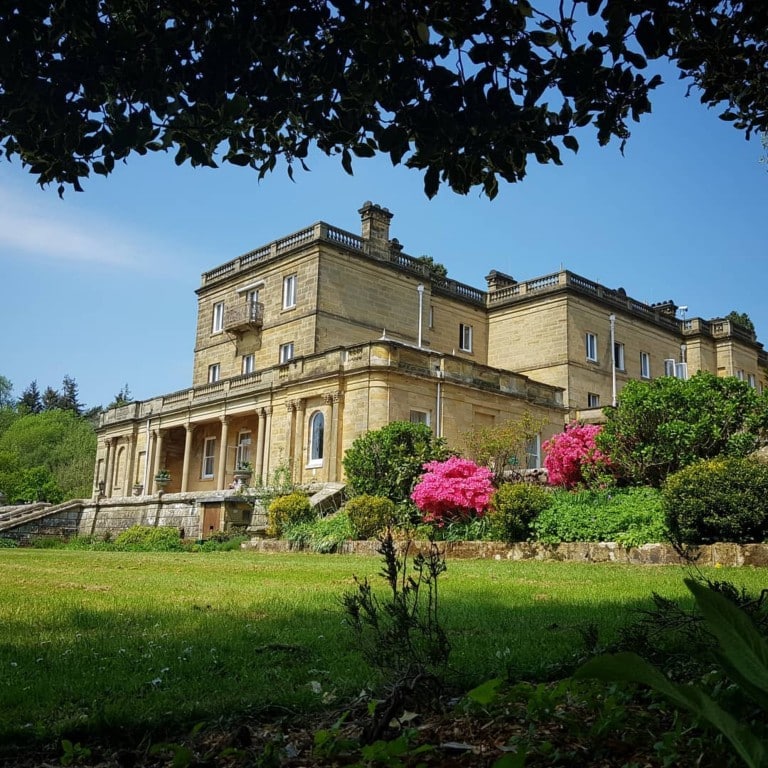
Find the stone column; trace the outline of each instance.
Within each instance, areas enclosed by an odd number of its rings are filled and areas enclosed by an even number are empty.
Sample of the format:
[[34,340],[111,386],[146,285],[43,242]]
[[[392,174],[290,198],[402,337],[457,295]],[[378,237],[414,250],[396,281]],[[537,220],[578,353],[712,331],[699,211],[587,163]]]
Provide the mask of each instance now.
[[286,401],[286,408],[288,415],[287,443],[287,458],[291,479],[295,481],[294,470],[295,444],[295,425],[297,405],[297,400]]
[[334,474],[334,455],[333,446],[335,441],[333,429],[335,411],[334,404],[334,393],[323,394],[324,409],[323,407],[324,425],[323,454],[323,468],[322,479],[330,483]]
[[264,455],[265,437],[265,430],[264,426],[265,416],[265,408],[257,409],[258,423],[256,453],[254,467],[255,481],[260,484],[263,483]]
[[342,436],[342,420],[341,407],[342,393],[338,391],[332,394],[333,402],[329,432],[330,448],[328,460],[328,482],[335,482],[339,480],[338,460],[339,446]]
[[181,484],[181,492],[183,493],[188,491],[188,487],[189,473],[193,435],[196,425],[188,423],[184,425],[186,430]]
[[166,468],[162,464],[162,455],[165,433],[166,435],[166,430],[162,429],[158,429],[154,431],[155,438],[153,472],[150,479],[153,484],[154,492],[156,493],[161,489],[155,485],[154,476],[158,470]]
[[126,477],[126,495],[132,495],[133,485],[135,481],[137,467],[134,466],[136,458],[137,440],[137,429],[134,427],[129,437],[129,441],[127,454]]
[[106,497],[110,497],[112,489],[112,478],[114,453],[113,450],[113,438],[106,438],[105,441],[107,451],[105,463],[105,472],[104,483],[105,481],[104,494]]
[[264,459],[263,464],[263,483],[267,484],[269,477],[269,473],[271,466],[271,426],[273,407],[268,406],[262,409],[264,416],[264,436],[263,455]]
[[218,467],[218,474],[216,486],[218,490],[223,490],[225,486],[226,465],[227,453],[227,447],[229,420],[229,417],[220,417],[221,425],[221,443]]
[[306,446],[304,445],[305,419],[306,400],[300,399],[296,401],[296,418],[295,423],[296,433],[294,447],[294,459],[296,463],[296,471],[293,473],[298,482],[302,482],[303,478],[304,468],[307,462],[305,457],[306,451]]

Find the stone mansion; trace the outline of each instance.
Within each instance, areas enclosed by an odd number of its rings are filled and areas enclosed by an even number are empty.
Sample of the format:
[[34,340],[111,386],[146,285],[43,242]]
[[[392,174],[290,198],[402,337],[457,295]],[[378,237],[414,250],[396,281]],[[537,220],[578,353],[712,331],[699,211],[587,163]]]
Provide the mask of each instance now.
[[540,444],[572,418],[598,419],[604,407],[612,404],[626,381],[669,375],[682,377],[699,370],[738,376],[761,388],[768,384],[768,358],[753,333],[725,319],[681,318],[672,301],[649,305],[565,270],[522,282],[494,270],[487,276],[485,291],[435,274],[425,262],[407,255],[390,233],[391,212],[367,201],[360,210],[362,224],[360,236],[322,222],[258,248],[203,274],[199,290],[192,387],[117,407],[101,414],[93,495],[104,498],[154,494],[154,476],[163,468],[171,477],[166,493],[220,492],[232,486],[236,466],[248,461],[256,481],[266,481],[278,467],[288,467],[296,482],[335,482],[343,480],[342,456],[356,437],[396,420],[424,422],[457,449],[469,429],[531,414],[546,425],[528,453],[532,466],[540,461]]

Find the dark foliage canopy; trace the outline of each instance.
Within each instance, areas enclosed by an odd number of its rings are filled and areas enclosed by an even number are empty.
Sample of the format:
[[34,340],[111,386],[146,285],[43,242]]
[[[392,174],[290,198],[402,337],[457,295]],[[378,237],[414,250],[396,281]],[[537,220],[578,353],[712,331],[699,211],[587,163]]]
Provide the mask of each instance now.
[[600,144],[629,137],[628,123],[651,110],[649,95],[662,79],[645,73],[648,60],[668,58],[699,91],[702,102],[720,108],[722,117],[747,133],[767,128],[768,3],[763,0],[579,0],[531,3],[525,0],[85,0],[3,0],[0,4],[0,145],[8,158],[18,156],[40,183],[81,188],[81,180],[93,173],[106,175],[131,154],[162,150],[174,152],[176,164],[213,166],[222,161],[255,169],[263,177],[283,159],[291,175],[296,163],[303,165],[312,146],[337,157],[351,174],[353,158],[384,154],[424,173],[425,192],[431,198],[443,182],[461,194],[479,185],[492,198],[501,179],[512,183],[525,177],[528,159],[559,164],[561,147],[577,151],[576,129],[592,125]]

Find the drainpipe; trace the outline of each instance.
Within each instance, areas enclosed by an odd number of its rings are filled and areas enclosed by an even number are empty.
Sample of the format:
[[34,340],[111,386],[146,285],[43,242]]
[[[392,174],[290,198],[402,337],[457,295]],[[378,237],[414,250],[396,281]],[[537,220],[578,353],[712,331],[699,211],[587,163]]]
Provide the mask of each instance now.
[[420,350],[422,346],[422,335],[423,313],[423,303],[424,285],[420,282],[417,286],[419,308],[418,325],[418,340],[417,345]]
[[610,324],[611,356],[612,366],[612,406],[616,408],[617,402],[616,364],[615,337],[615,325],[616,317],[614,313],[609,316]]

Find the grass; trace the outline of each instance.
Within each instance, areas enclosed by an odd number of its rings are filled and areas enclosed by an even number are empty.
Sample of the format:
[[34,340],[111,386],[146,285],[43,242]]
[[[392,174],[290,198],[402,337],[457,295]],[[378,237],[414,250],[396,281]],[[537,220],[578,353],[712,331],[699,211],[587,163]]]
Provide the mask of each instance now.
[[[0,552],[0,583],[4,584],[0,612],[0,745],[108,732],[113,740],[146,732],[161,735],[200,721],[244,713],[305,712],[343,704],[375,679],[359,658],[339,604],[340,594],[354,588],[353,574],[378,582],[379,560],[357,556],[269,555],[250,553],[132,553],[18,549]],[[450,561],[441,585],[441,611],[454,648],[452,682],[463,689],[510,670],[517,676],[540,680],[561,670],[580,648],[580,631],[595,623],[608,641],[636,608],[649,606],[651,591],[689,600],[681,568],[500,561]],[[721,568],[716,575],[757,592],[765,583],[762,571]]]

